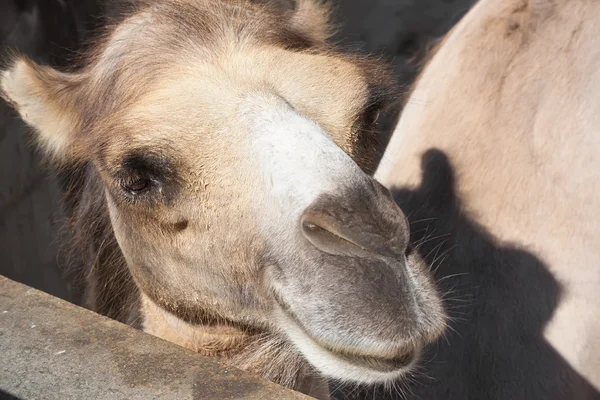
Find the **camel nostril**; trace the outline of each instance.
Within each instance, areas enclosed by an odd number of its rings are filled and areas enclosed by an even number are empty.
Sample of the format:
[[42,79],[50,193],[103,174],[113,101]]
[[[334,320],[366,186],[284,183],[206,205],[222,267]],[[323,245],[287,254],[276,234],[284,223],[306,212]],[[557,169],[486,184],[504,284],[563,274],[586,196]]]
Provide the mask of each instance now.
[[333,255],[364,257],[382,256],[398,259],[404,252],[406,247],[401,247],[401,251],[397,250],[396,240],[384,237],[390,233],[373,229],[368,231],[357,228],[364,225],[355,222],[365,221],[369,218],[359,212],[345,212],[341,215],[335,215],[325,212],[316,212],[309,210],[304,213],[301,219],[301,229],[304,236],[312,245],[321,251]]
[[321,228],[314,224],[307,222],[303,224],[303,228],[308,231],[312,233],[312,232],[316,232],[318,229],[322,229]]
[[333,231],[333,229],[330,230],[307,220],[303,220],[301,224],[303,234],[308,241],[318,249],[326,253],[334,255],[354,255],[364,249],[352,242],[342,237]]
[[362,257],[369,256],[382,256],[397,259],[403,258],[408,241],[409,231],[404,214],[385,190],[373,185],[363,184],[358,184],[351,189],[346,190],[343,195],[334,195],[324,194],[320,196],[304,210],[300,219],[302,233],[309,242],[317,248],[332,255],[345,255]]

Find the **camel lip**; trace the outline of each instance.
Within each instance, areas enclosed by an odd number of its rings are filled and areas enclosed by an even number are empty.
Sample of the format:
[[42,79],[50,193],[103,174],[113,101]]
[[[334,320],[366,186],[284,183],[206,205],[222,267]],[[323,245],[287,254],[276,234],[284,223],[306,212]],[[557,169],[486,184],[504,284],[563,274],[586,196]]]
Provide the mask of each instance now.
[[314,337],[304,326],[298,319],[290,308],[280,297],[276,295],[275,300],[283,313],[287,318],[287,320],[295,325],[317,346],[328,353],[333,357],[354,365],[373,371],[384,373],[391,373],[408,368],[416,359],[419,352],[416,348],[412,347],[396,355],[386,357],[375,355],[357,353],[349,350],[341,349],[337,348]]
[[377,356],[355,354],[338,350],[334,352],[331,349],[324,347],[329,351],[336,356],[344,359],[352,364],[359,365],[367,369],[385,373],[389,373],[409,367],[416,358],[417,352],[413,350],[409,350],[405,353],[401,355],[389,358],[385,358]]

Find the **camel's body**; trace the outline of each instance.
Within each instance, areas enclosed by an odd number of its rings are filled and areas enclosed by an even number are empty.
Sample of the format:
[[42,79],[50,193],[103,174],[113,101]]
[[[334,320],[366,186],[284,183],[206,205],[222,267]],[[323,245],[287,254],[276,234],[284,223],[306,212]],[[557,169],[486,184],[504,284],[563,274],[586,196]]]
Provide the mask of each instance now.
[[[455,328],[424,370],[432,379],[413,389],[423,399],[600,399],[600,24],[600,2],[585,0],[562,2],[546,0],[481,0],[446,37],[416,83],[375,177],[394,192],[398,201],[414,223],[410,226],[416,238],[431,238],[422,247],[429,257],[446,256],[436,273],[443,286],[453,290],[449,297],[460,301]],[[425,153],[434,148],[441,153]]]

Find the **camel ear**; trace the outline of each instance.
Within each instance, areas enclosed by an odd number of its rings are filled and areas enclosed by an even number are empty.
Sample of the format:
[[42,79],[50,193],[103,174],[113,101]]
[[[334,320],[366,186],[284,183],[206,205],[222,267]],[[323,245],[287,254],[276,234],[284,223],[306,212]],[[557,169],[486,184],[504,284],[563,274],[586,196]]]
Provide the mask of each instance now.
[[286,20],[293,29],[316,42],[325,42],[333,33],[334,27],[331,21],[331,8],[326,4],[326,0],[257,0],[260,2],[268,5],[287,18]]
[[0,95],[19,112],[22,119],[29,125],[35,129],[37,141],[50,156],[54,158],[63,159],[67,157],[69,147],[72,142],[79,125],[79,119],[76,111],[78,84],[79,80],[76,75],[63,73],[46,66],[41,66],[23,57],[17,57],[8,68],[0,72]]
[[316,41],[320,42],[324,42],[333,35],[334,27],[331,21],[331,8],[326,4],[324,0],[295,0],[295,9],[291,21],[292,25],[299,31]]

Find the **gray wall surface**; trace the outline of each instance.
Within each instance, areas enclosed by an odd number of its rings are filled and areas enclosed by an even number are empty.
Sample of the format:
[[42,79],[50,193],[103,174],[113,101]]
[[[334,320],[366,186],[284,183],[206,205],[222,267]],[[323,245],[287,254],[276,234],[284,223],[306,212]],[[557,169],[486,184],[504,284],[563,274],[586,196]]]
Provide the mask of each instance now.
[[[39,156],[31,145],[28,130],[12,110],[0,101],[0,256],[0,274],[68,300],[75,300],[75,295],[66,280],[62,279],[58,234],[63,216],[60,210],[60,186],[50,169],[43,166]],[[406,85],[413,81],[417,64],[408,62],[413,58],[418,59],[429,41],[444,34],[469,8],[474,0],[338,0],[335,17],[341,28],[336,38],[343,44],[357,47],[366,51],[385,54],[395,66],[400,83]],[[95,0],[0,0],[0,46],[16,48],[41,62],[57,65],[64,63],[68,55],[77,49],[88,28],[93,25],[100,10]]]

